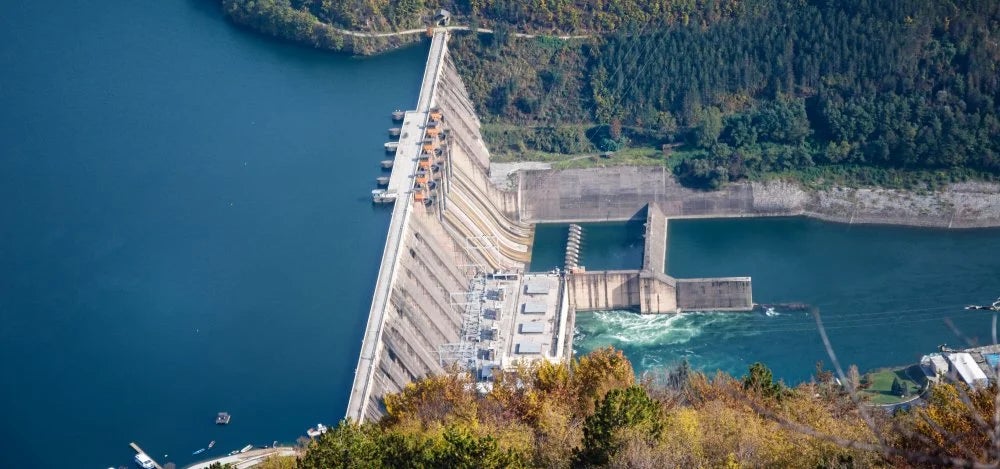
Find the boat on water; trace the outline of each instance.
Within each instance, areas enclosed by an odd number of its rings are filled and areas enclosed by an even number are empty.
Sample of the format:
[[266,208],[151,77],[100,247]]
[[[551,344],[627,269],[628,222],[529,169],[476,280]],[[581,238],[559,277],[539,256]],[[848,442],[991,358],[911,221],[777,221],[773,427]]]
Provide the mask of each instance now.
[[1000,311],[1000,298],[999,298],[989,306],[979,305],[968,305],[964,308],[967,310],[977,310],[996,311]]
[[248,444],[239,451],[239,453],[245,453],[253,448],[253,446],[252,444]]
[[216,442],[214,441],[216,440],[211,440],[207,447],[209,449],[213,448]]
[[154,461],[146,453],[142,452],[138,452],[135,456],[135,461],[138,466],[144,469],[155,469],[156,465]]
[[396,151],[399,145],[399,143],[394,141],[392,141],[384,143],[384,147],[387,153],[391,153]]
[[322,423],[318,423],[316,427],[310,428],[307,431],[307,435],[311,438],[315,438],[327,432],[328,428],[324,425]]
[[405,116],[405,112],[403,110],[397,109],[391,113],[391,115],[393,120],[396,121],[401,121],[403,120]]
[[206,448],[202,448],[193,452],[192,455],[197,455],[202,453],[206,451]]

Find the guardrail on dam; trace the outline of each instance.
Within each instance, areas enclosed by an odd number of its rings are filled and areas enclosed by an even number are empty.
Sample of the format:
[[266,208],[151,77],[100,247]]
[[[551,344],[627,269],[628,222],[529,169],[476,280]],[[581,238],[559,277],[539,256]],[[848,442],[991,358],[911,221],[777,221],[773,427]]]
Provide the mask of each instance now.
[[453,299],[466,293],[476,274],[521,271],[529,258],[534,228],[511,219],[516,213],[516,194],[496,190],[488,180],[489,154],[479,132],[480,123],[457,71],[447,54],[448,31],[438,30],[433,34],[416,110],[406,113],[402,131],[427,133],[418,137],[402,134],[394,158],[393,171],[403,171],[409,183],[397,194],[350,397],[346,417],[358,422],[383,415],[382,395],[399,391],[412,380],[442,371],[447,353],[466,350],[462,302]]

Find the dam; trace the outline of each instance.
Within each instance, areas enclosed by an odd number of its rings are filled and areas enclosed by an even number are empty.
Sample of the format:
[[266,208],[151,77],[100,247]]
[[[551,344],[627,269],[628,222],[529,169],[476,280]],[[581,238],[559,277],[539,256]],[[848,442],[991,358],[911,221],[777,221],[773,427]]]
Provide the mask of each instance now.
[[[568,269],[537,273],[526,272],[534,239],[534,223],[540,220],[526,207],[537,201],[523,201],[522,175],[518,174],[518,188],[500,187],[490,181],[490,155],[480,133],[480,121],[453,61],[448,56],[448,30],[434,29],[416,107],[404,113],[387,188],[372,191],[373,201],[394,204],[346,414],[354,422],[379,419],[384,413],[383,395],[401,391],[410,381],[455,368],[470,372],[477,381],[488,383],[494,374],[515,365],[536,360],[561,360],[571,356],[574,314],[577,310],[634,309],[643,313],[672,313],[691,310],[740,311],[752,309],[750,278],[676,279],[665,274],[667,219],[659,201],[616,209],[615,216],[646,216],[646,237],[643,268],[635,271],[587,271],[567,250]],[[600,217],[605,207],[598,202],[591,217],[578,205],[569,204],[564,215],[557,209],[545,214],[553,219],[585,221]]]

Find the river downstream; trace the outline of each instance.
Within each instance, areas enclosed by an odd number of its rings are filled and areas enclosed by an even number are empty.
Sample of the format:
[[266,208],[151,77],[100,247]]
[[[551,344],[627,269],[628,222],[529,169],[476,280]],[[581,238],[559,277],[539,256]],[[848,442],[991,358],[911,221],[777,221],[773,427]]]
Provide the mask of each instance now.
[[[990,303],[1000,292],[1000,229],[951,230],[838,224],[803,218],[764,219],[670,220],[667,272],[677,277],[752,276],[754,300],[759,303],[807,302],[820,308],[821,316],[840,360],[845,364],[855,363],[861,370],[915,362],[942,344],[960,348],[966,344],[944,320],[948,319],[967,338],[983,343],[990,341],[991,315],[962,310],[967,303]],[[653,370],[686,359],[696,368],[709,372],[720,370],[739,376],[755,361],[765,362],[781,378],[792,383],[808,380],[818,359],[830,363],[810,313],[778,309],[770,313],[696,313],[662,316],[643,316],[626,312],[578,313],[574,346],[579,354],[607,344],[623,349],[639,371]],[[640,268],[643,242],[641,224],[618,225],[617,235],[609,236],[610,225],[600,224],[595,231],[585,224],[581,263],[591,269]],[[560,264],[565,225],[541,226],[537,239],[555,241],[550,244],[536,244],[534,269]]]
[[[378,174],[391,109],[414,106],[426,55],[426,45],[361,60],[278,42],[230,25],[213,1],[111,2],[12,2],[0,17],[0,221],[0,354],[7,367],[0,391],[0,468],[101,467],[131,465],[133,440],[161,462],[187,463],[251,445],[292,442],[318,421],[334,425],[344,414],[390,212],[372,206],[368,195]],[[219,428],[212,421],[219,410],[233,414],[231,425]],[[190,455],[213,439],[216,447],[197,457]]]

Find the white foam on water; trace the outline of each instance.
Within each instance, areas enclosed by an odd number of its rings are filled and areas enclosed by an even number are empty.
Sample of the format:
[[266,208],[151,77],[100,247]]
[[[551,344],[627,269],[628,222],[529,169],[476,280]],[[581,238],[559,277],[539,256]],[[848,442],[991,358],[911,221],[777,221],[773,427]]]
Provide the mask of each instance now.
[[[737,315],[722,313],[702,313],[698,312],[664,315],[643,315],[625,311],[605,311],[601,312],[587,313],[591,317],[577,317],[578,325],[574,342],[593,342],[608,345],[638,347],[664,345],[675,345],[687,343],[701,334],[706,326],[711,326],[716,329],[723,327],[721,323],[730,322],[737,319]],[[587,329],[586,334],[580,329]]]

